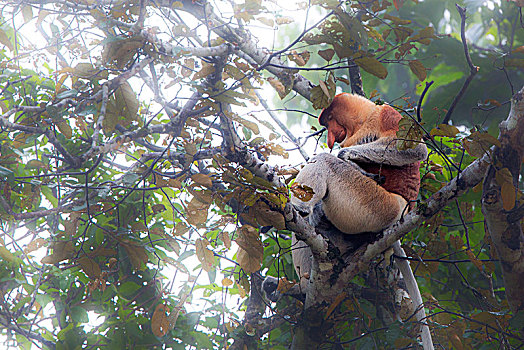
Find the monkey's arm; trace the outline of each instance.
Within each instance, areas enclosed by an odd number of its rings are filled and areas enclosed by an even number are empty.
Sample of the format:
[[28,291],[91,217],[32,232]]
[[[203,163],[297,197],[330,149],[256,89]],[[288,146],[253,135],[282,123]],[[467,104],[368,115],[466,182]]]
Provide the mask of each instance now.
[[381,164],[395,166],[403,166],[420,161],[426,160],[428,154],[427,147],[422,141],[414,149],[398,150],[397,147],[397,141],[392,138],[382,138],[372,142],[352,146],[344,148],[339,152],[338,157],[346,161],[350,160],[357,162]]

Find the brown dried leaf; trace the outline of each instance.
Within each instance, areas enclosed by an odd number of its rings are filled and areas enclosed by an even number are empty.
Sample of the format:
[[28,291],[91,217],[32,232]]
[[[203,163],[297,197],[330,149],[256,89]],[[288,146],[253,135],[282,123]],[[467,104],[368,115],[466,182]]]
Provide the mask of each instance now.
[[426,69],[423,64],[419,61],[418,60],[414,60],[409,62],[409,66],[411,70],[417,77],[420,81],[424,81],[426,79],[427,75]]
[[28,244],[24,251],[26,254],[34,251],[37,250],[46,244],[47,242],[45,239],[41,238],[36,238]]
[[196,254],[198,259],[201,263],[203,269],[208,272],[212,270],[215,260],[213,252],[206,247],[210,243],[206,240],[200,238],[195,241]]
[[290,186],[290,190],[292,191],[293,195],[299,199],[304,202],[307,202],[311,200],[314,194],[314,192],[312,188],[306,185],[300,184],[296,182]]
[[262,264],[263,254],[263,245],[259,235],[258,230],[253,227],[248,225],[243,225],[239,231],[239,237],[235,240],[240,247],[237,254],[237,260],[241,267],[247,272],[252,273],[259,270]]
[[162,337],[166,335],[169,330],[170,321],[169,323],[167,312],[169,311],[167,305],[163,304],[159,304],[155,309],[151,321],[151,327],[154,335],[158,337]]
[[514,208],[516,201],[516,189],[513,183],[513,178],[511,173],[508,168],[502,168],[504,169],[497,170],[495,176],[496,181],[501,187],[501,194],[503,205],[504,210],[508,211]]
[[202,66],[201,70],[195,73],[192,78],[193,81],[204,78],[211,74],[215,72],[215,68],[214,65],[211,64],[204,61],[202,61]]
[[125,249],[132,265],[135,270],[138,270],[147,264],[148,260],[148,256],[146,251],[144,247],[128,241],[121,243]]
[[267,80],[270,84],[277,92],[280,98],[282,99],[287,95],[285,85],[277,79],[270,77]]
[[51,247],[53,250],[52,254],[45,257],[41,260],[41,263],[46,264],[55,264],[72,257],[74,251],[72,241],[57,241],[53,242]]
[[275,19],[276,23],[280,25],[285,24],[289,24],[294,22],[294,19],[291,17],[285,16],[281,16],[283,17],[278,17]]
[[208,188],[212,188],[212,180],[208,175],[200,173],[199,173],[192,175],[191,178],[194,182],[198,184]]
[[324,50],[319,50],[318,53],[324,60],[329,61],[332,59],[335,53],[336,52],[332,49],[326,49]]
[[229,249],[231,248],[231,239],[228,233],[224,231],[221,231],[219,234],[219,239],[223,242],[225,247]]
[[190,224],[198,226],[204,225],[207,219],[209,205],[208,203],[204,203],[200,201],[194,196],[193,199],[188,203],[187,208],[187,215],[186,219]]
[[331,304],[327,310],[325,315],[324,318],[325,319],[329,318],[329,317],[336,307],[346,298],[347,294],[345,292],[341,292],[343,293],[338,294],[334,301]]
[[283,230],[286,228],[284,216],[280,212],[275,209],[272,209],[268,204],[261,200],[258,200],[253,206],[249,208],[249,215],[256,218],[257,223],[261,226],[270,226],[274,227],[279,230]]
[[484,132],[475,131],[467,137],[462,140],[462,144],[466,150],[469,154],[475,157],[480,157],[484,155],[484,153],[488,152],[491,146],[496,145],[494,146],[501,147],[500,141],[488,133]]
[[96,262],[96,261],[87,256],[84,256],[76,260],[89,278],[93,279],[99,278],[102,271],[101,271],[100,267]]
[[444,124],[439,124],[437,128],[433,128],[430,132],[431,137],[432,136],[440,136],[451,137],[455,137],[459,132],[458,128],[452,125]]

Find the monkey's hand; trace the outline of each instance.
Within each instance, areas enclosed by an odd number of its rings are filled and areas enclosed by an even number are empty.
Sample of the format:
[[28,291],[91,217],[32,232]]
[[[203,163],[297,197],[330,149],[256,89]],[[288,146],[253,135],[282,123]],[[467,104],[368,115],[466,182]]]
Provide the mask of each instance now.
[[375,161],[369,157],[366,156],[367,150],[363,150],[359,148],[355,147],[348,147],[341,149],[338,154],[338,158],[339,158],[345,161],[361,162],[366,163],[375,163]]

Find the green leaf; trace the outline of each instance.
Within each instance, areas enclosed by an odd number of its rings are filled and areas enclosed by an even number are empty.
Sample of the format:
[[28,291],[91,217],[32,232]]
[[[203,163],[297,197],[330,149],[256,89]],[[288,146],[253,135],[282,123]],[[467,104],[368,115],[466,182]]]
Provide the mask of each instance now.
[[375,58],[373,57],[361,57],[363,58],[354,59],[355,63],[367,72],[376,76],[381,79],[386,79],[388,72],[384,65]]
[[32,6],[28,5],[24,5],[22,8],[22,13],[24,20],[25,24],[26,23],[32,20],[33,18]]
[[89,320],[87,311],[82,307],[80,306],[73,306],[70,310],[70,314],[73,321],[77,323],[87,323]]
[[137,291],[141,288],[140,287],[137,283],[129,281],[125,282],[118,288],[119,293],[120,293],[127,297],[131,296]]
[[77,96],[78,94],[78,90],[74,89],[70,89],[72,90],[67,90],[63,91],[56,96],[58,100],[59,99],[72,98]]
[[14,47],[5,30],[1,29],[0,30],[0,43],[4,45],[9,48],[10,52],[14,50]]

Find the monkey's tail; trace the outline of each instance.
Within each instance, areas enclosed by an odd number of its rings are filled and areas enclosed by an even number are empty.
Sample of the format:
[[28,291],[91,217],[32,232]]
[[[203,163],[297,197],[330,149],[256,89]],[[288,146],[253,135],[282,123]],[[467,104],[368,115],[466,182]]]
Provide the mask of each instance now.
[[[434,348],[430,331],[427,321],[422,299],[417,282],[407,259],[397,259],[397,264],[402,274],[410,296],[416,307],[416,319],[422,324],[421,337],[424,350],[434,350]],[[393,245],[395,255],[402,257],[407,257],[404,250],[401,246],[400,241],[396,241]]]

